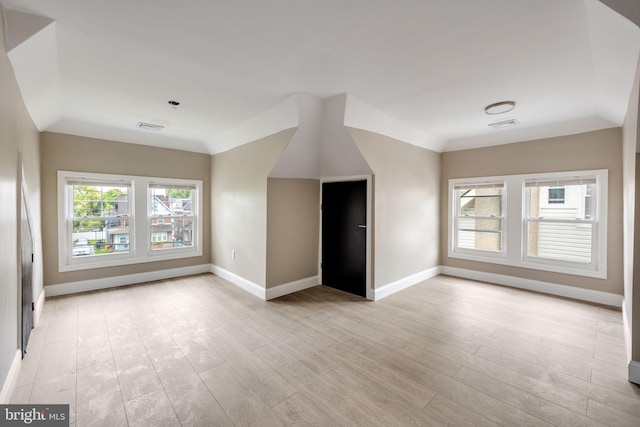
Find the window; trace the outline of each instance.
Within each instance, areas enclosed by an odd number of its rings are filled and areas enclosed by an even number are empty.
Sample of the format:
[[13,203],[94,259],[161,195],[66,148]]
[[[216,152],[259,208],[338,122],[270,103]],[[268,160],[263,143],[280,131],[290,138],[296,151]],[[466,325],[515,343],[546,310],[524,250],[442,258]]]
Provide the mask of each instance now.
[[62,240],[66,248],[70,250],[71,260],[83,258],[118,258],[114,255],[126,256],[129,250],[129,245],[120,245],[122,236],[128,236],[133,225],[130,212],[131,181],[124,179],[93,179],[81,177],[69,177],[65,182],[67,193],[67,210],[69,214],[66,218],[65,230],[68,230],[67,238]]
[[455,179],[449,181],[450,201],[449,205],[450,219],[448,253],[450,257],[593,277],[606,278],[607,236],[607,186],[608,174],[606,170],[516,175],[486,178]]
[[548,203],[551,204],[564,204],[565,202],[565,188],[563,187],[552,187],[548,188]]
[[152,232],[152,243],[165,242],[169,241],[168,240],[168,233],[166,232]]
[[152,251],[181,248],[188,248],[193,246],[193,231],[194,226],[193,203],[196,186],[166,182],[164,183],[150,183],[148,187],[150,224],[151,246]]
[[202,255],[202,238],[201,234],[202,208],[201,199],[202,181],[139,177],[58,171],[58,195],[59,271],[69,271]]
[[458,250],[471,250],[497,252],[502,252],[503,246],[504,223],[502,215],[503,205],[502,195],[504,183],[483,183],[481,184],[460,184],[455,186],[454,195],[456,200],[455,229],[455,245]]
[[[525,218],[526,258],[530,261],[538,262],[533,258],[588,264],[593,263],[597,221],[591,214],[593,210],[591,204],[596,201],[591,196],[597,183],[596,177],[586,177],[578,178],[570,177],[560,178],[550,181],[543,177],[542,180],[532,179],[525,180],[525,197],[526,205]],[[548,203],[544,203],[539,195],[549,193]],[[552,199],[552,191],[556,197]]]

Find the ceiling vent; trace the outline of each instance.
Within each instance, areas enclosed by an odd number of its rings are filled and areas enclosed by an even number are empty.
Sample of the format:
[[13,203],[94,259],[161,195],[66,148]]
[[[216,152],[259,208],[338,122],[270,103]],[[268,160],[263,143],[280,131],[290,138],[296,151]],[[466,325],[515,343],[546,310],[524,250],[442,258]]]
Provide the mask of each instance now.
[[490,124],[488,126],[495,128],[503,128],[510,127],[520,124],[518,123],[520,122],[515,119],[508,119],[510,120],[506,120]]
[[158,131],[162,130],[165,126],[160,125],[143,122],[138,122],[136,126],[136,127],[147,130]]

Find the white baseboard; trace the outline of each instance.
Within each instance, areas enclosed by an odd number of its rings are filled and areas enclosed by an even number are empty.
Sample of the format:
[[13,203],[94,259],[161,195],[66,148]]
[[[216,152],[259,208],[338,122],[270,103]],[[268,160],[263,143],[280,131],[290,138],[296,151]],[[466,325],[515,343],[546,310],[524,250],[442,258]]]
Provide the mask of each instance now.
[[210,264],[200,265],[133,274],[97,279],[50,285],[44,287],[46,297],[56,296],[110,288],[147,282],[210,272]]
[[319,285],[319,280],[318,276],[311,277],[295,281],[269,288],[266,289],[266,300],[270,300],[289,294],[313,287]]
[[266,299],[266,292],[265,288],[223,268],[213,264],[210,264],[210,272],[226,280],[256,296],[264,300]]
[[629,364],[629,377],[628,379],[629,381],[640,385],[640,362],[634,361],[632,360]]
[[623,328],[627,360],[629,363],[632,359],[632,344],[631,331],[630,324],[626,307],[626,298],[622,304],[622,312]]
[[275,286],[267,289],[253,282],[223,268],[216,265],[212,264],[210,268],[210,272],[226,280],[263,300],[269,300],[318,285],[318,276],[314,276],[307,278]]
[[399,280],[380,287],[375,289],[375,294],[374,299],[376,301],[426,280],[441,274],[441,267],[437,266],[409,276]]
[[43,308],[45,300],[45,289],[43,288],[40,293],[39,297],[37,299],[35,304],[34,321],[33,326],[36,327],[39,321]]
[[464,269],[446,266],[442,266],[442,274],[474,280],[487,282],[512,287],[550,294],[620,308],[624,299],[622,295],[552,283],[504,275]]
[[9,404],[18,376],[20,372],[21,364],[21,351],[17,350],[12,362],[10,368],[0,391],[0,404]]

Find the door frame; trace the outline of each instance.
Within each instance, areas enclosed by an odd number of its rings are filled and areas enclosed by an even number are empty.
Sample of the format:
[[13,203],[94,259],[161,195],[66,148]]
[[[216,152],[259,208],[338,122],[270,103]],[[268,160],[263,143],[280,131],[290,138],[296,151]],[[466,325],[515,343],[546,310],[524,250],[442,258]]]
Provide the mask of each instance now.
[[365,261],[366,299],[371,300],[375,300],[375,291],[373,288],[372,254],[373,220],[373,175],[355,175],[353,176],[345,176],[325,177],[320,179],[320,203],[319,207],[320,211],[319,244],[318,261],[319,283],[322,284],[322,270],[321,266],[322,260],[322,240],[323,232],[322,215],[323,183],[345,182],[358,181],[366,181],[366,257]]

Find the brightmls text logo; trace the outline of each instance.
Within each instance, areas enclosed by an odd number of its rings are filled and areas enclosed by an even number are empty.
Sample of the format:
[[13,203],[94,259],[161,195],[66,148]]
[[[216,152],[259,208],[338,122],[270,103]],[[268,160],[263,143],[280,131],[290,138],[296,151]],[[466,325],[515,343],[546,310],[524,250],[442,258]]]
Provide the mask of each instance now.
[[60,404],[58,405],[0,405],[0,427],[19,426],[59,427],[69,427],[69,405]]

